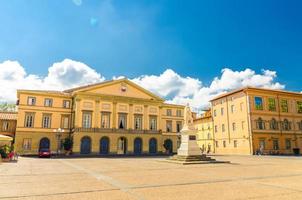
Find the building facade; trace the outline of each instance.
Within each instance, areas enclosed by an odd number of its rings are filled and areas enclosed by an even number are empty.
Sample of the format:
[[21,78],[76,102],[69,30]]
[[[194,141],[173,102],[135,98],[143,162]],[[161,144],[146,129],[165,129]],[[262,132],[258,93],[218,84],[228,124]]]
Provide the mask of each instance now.
[[73,140],[73,152],[81,154],[146,154],[171,153],[176,152],[178,143],[178,132],[182,129],[184,107],[179,105],[166,104],[163,99],[159,97],[126,79],[120,79],[76,88],[61,92],[53,91],[18,90],[17,94],[18,98],[18,117],[15,142],[15,149],[22,154],[37,154],[40,148],[49,148],[52,152],[56,152],[62,148],[61,144],[63,139],[71,136]]
[[261,152],[265,154],[292,154],[294,148],[298,148],[302,149],[302,93],[293,92],[246,87],[219,96],[211,100],[213,117],[215,144],[215,149],[217,154],[255,154]]
[[203,153],[215,153],[214,137],[213,126],[213,121],[211,113],[211,110],[207,110],[202,116],[194,119],[194,125],[197,130],[198,130],[197,135],[197,141]]
[[9,136],[13,138],[14,138],[16,129],[17,117],[17,112],[10,112],[2,111],[4,112],[0,112],[0,134],[2,135]]

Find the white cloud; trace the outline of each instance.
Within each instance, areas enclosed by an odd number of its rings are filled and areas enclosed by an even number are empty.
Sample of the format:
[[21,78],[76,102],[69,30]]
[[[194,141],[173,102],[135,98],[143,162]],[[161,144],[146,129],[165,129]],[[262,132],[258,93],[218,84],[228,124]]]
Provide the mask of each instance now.
[[5,101],[12,102],[16,100],[16,89],[30,89],[53,90],[63,90],[69,88],[75,87],[92,83],[100,82],[106,79],[103,77],[93,69],[86,65],[86,64],[68,59],[66,59],[61,62],[54,63],[48,70],[48,75],[45,77],[40,77],[36,75],[31,74],[27,74],[23,66],[19,62],[15,61],[5,61],[2,63],[0,63],[0,101]]
[[73,3],[77,6],[81,6],[82,4],[82,0],[72,0]]
[[[284,89],[285,86],[276,81],[277,75],[275,71],[263,70],[258,74],[254,71],[250,69],[246,69],[242,71],[234,71],[228,68],[224,68],[219,77],[215,77],[209,85],[204,85],[200,79],[181,76],[171,69],[167,69],[161,75],[142,75],[131,80],[145,88],[166,99],[170,103],[182,104],[184,105],[188,103],[192,106],[195,111],[199,111],[208,107],[210,99],[222,93],[238,88],[246,86],[250,86],[277,89]],[[6,61],[0,64],[0,101],[9,101],[11,102],[16,100],[16,89],[62,90],[93,83],[104,81],[106,79],[98,73],[92,68],[81,62],[74,61],[66,58],[65,60],[55,63],[49,67],[47,76],[43,77],[32,74],[27,74],[24,68],[16,61]],[[113,80],[124,78],[124,76],[114,76]]]
[[230,69],[226,68],[221,71],[221,77],[215,77],[210,85],[208,86],[203,85],[199,79],[188,77],[182,77],[169,68],[163,73],[158,76],[154,75],[146,75],[133,79],[133,81],[163,97],[165,97],[171,103],[182,104],[184,105],[188,103],[192,106],[195,111],[199,111],[208,107],[209,105],[209,100],[218,95],[234,89],[246,86],[250,86],[266,88],[277,89],[284,89],[285,86],[275,81],[275,79],[277,76],[275,71],[266,70],[262,70],[262,74],[256,74],[256,72],[250,69],[246,69],[242,71],[234,71]]

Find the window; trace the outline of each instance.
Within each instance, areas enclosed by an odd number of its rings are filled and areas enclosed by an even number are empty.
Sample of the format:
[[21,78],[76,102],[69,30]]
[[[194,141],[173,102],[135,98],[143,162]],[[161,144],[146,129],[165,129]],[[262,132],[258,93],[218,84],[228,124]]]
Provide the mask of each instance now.
[[91,128],[92,114],[91,112],[83,112],[83,116],[82,123],[83,128]]
[[214,110],[214,117],[216,117],[217,113],[216,115],[216,110]]
[[273,142],[273,150],[279,150],[279,141],[276,139],[274,139]]
[[9,128],[9,122],[7,121],[3,121],[2,125],[2,129],[3,131],[7,131]]
[[69,116],[64,116],[64,114],[61,118],[61,128],[68,129],[69,127]]
[[23,141],[23,150],[31,150],[31,139],[29,138],[24,138]]
[[176,128],[178,134],[181,130],[182,128],[182,123],[183,122],[179,121],[177,122],[176,123]]
[[101,115],[101,128],[110,128],[110,113],[108,113],[102,112]]
[[68,100],[63,100],[63,108],[70,108],[70,101]]
[[167,117],[168,116],[172,116],[172,110],[171,109],[167,109],[166,112]]
[[286,119],[284,119],[283,124],[283,130],[287,130],[285,131],[291,130],[290,122]]
[[240,103],[240,110],[243,111],[243,103]]
[[182,115],[182,114],[181,110],[177,110],[176,113],[177,117],[181,117]]
[[291,150],[291,139],[286,139],[285,142],[286,150]]
[[276,119],[273,118],[270,122],[270,129],[273,130],[277,130],[278,128],[278,121],[277,123]]
[[276,111],[276,103],[274,98],[268,98],[268,107],[269,111]]
[[137,130],[142,130],[142,115],[135,115],[134,118],[134,129]]
[[234,140],[234,148],[237,148],[237,140]]
[[221,108],[221,114],[223,117],[224,112],[224,108]]
[[299,131],[300,130],[302,130],[302,121],[298,122]]
[[222,124],[222,132],[225,132],[225,126],[226,125]]
[[25,116],[25,127],[32,128],[30,127],[34,127],[34,113],[26,113]]
[[264,139],[260,139],[259,142],[259,149],[260,149],[264,150],[265,148],[265,140]]
[[49,114],[43,114],[42,121],[42,128],[51,128],[51,115]]
[[302,101],[297,101],[297,112],[301,114],[302,114]]
[[288,112],[288,104],[287,100],[283,99],[282,101],[281,99],[281,111],[284,112]]
[[207,139],[211,139],[211,134],[209,132],[207,135]]
[[226,145],[226,141],[223,141],[223,146],[225,149]]
[[245,128],[245,121],[242,121],[241,124],[242,130],[246,129]]
[[125,114],[119,114],[118,121],[118,128],[121,129],[126,129],[127,127],[127,115]]
[[254,98],[255,102],[255,109],[258,110],[263,110],[263,99],[260,97],[256,97]]
[[234,132],[236,129],[236,123],[232,123],[232,128]]
[[262,130],[266,129],[265,128],[265,122],[261,119],[263,118],[258,118],[258,120],[256,120],[256,123],[257,129]]
[[215,141],[215,144],[218,149],[219,145],[218,141]]
[[168,132],[172,132],[172,121],[166,121],[166,131]]
[[231,107],[231,112],[234,113],[235,111],[235,106],[233,104]]
[[218,131],[217,125],[215,125],[214,129],[216,134]]
[[48,107],[52,107],[52,104],[53,100],[48,98],[47,97],[44,101],[44,106]]
[[36,103],[36,98],[34,97],[28,97],[28,101],[27,104],[30,105],[35,105]]
[[157,130],[157,117],[155,116],[150,116],[149,120],[150,120],[149,124],[150,122],[150,130]]

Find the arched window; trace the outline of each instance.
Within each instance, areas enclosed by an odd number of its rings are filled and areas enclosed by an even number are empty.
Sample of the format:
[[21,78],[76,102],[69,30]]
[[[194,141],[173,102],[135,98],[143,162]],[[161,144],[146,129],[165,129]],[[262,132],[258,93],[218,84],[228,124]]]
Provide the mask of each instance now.
[[271,122],[270,120],[270,128],[273,130],[277,130],[278,128],[278,123],[275,118],[272,118]]
[[283,124],[283,129],[286,130],[290,130],[291,129],[290,124],[290,122],[286,119],[284,119]]
[[256,121],[257,128],[261,130],[264,130],[265,128],[265,124],[261,117],[257,119],[259,120]]

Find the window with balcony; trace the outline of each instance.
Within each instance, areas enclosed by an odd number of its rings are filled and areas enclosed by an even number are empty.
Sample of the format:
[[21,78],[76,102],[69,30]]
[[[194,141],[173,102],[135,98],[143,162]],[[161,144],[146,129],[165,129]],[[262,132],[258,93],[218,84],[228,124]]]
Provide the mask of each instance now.
[[45,98],[47,99],[44,99],[44,106],[47,107],[52,107],[53,101],[53,100],[49,98]]
[[283,130],[287,131],[291,130],[291,126],[290,122],[286,119],[284,119],[282,123],[282,126]]
[[216,124],[214,127],[215,134],[216,133],[218,132],[218,128]]
[[25,116],[25,127],[30,128],[34,127],[34,113],[26,113]]
[[281,102],[281,112],[288,112],[288,101],[284,99],[282,99]]
[[231,113],[234,113],[235,111],[235,106],[233,105],[231,105]]
[[101,128],[110,128],[110,113],[106,112],[102,112],[101,115]]
[[134,129],[137,130],[142,130],[142,115],[135,115],[134,118]]
[[297,112],[300,114],[302,114],[302,101],[297,101]]
[[157,117],[155,116],[150,116],[149,121],[150,126],[150,130],[157,130]]
[[51,128],[51,115],[49,114],[43,114],[42,121],[42,128]]
[[274,98],[268,98],[268,110],[271,111],[276,111],[276,102]]
[[166,121],[166,131],[168,132],[172,132],[172,121]]
[[270,129],[273,130],[278,130],[278,123],[276,119],[275,118],[272,118],[271,122],[270,120]]
[[263,110],[263,99],[260,97],[254,97],[255,107],[256,110]]
[[36,105],[36,97],[28,97],[27,104],[28,105]]
[[82,123],[82,127],[85,128],[91,128],[92,120],[92,113],[90,112],[83,112]]
[[224,108],[221,108],[221,114],[223,117],[224,113]]
[[232,123],[232,130],[235,131],[236,131],[236,123]]
[[181,110],[177,110],[176,113],[177,117],[181,117],[182,115],[182,114]]
[[225,132],[225,126],[226,125],[222,124],[222,132]]
[[121,114],[123,113],[119,114],[118,121],[118,128],[121,129],[127,129],[127,115],[125,114]]
[[167,109],[166,112],[167,117],[168,116],[172,116],[172,110],[171,109]]
[[266,129],[265,128],[265,124],[264,120],[261,119],[263,118],[258,118],[256,121],[256,125],[257,129],[262,130]]

